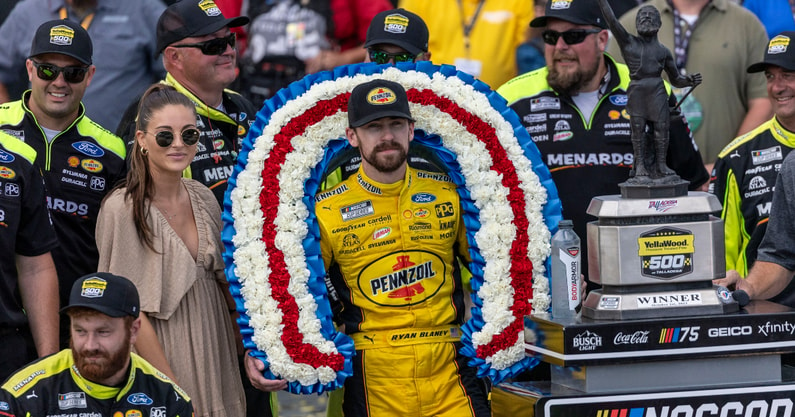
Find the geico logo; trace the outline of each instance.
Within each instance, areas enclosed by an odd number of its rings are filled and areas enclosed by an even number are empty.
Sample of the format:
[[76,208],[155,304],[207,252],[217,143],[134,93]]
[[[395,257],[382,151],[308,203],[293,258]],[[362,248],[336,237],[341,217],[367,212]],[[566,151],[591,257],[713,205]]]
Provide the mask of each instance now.
[[70,201],[60,199],[56,198],[47,197],[48,207],[50,210],[55,211],[64,212],[72,214],[83,215],[88,215],[88,205],[85,203],[77,203]]
[[709,328],[708,333],[709,337],[722,337],[735,336],[752,335],[752,326],[742,326],[740,327],[733,327],[713,328]]

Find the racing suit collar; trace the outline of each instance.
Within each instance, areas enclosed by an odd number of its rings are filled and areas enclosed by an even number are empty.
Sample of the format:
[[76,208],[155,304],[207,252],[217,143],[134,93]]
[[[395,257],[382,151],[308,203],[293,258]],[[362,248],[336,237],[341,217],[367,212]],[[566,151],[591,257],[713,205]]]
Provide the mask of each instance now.
[[[29,89],[24,91],[22,95],[21,103],[24,110],[30,117],[32,117],[37,127],[41,128],[41,127],[35,115],[28,106],[28,102],[33,91]],[[69,125],[67,128],[63,129],[62,133],[63,132],[67,131],[80,122],[80,121],[85,115],[85,109],[84,105],[81,100],[79,104],[79,108],[77,116]]]
[[395,183],[389,184],[384,184],[373,180],[367,176],[362,166],[360,166],[355,177],[357,182],[363,190],[371,194],[378,195],[399,195],[404,188],[409,189],[412,183],[411,179],[414,171],[407,165],[404,179]]

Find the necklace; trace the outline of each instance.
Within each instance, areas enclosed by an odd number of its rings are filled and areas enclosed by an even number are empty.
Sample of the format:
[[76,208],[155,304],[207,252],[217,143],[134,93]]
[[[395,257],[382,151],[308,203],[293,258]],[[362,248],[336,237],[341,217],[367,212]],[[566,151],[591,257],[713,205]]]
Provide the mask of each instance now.
[[167,220],[168,221],[169,221],[179,213],[169,214],[169,213],[167,209],[163,208],[161,208],[161,210],[165,216]]

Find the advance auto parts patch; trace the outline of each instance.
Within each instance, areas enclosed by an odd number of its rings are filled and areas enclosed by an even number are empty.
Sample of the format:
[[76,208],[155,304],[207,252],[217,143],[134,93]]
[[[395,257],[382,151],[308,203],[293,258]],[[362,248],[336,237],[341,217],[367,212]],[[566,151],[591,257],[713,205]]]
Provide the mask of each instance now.
[[668,227],[641,234],[638,239],[642,275],[657,279],[668,280],[691,273],[693,269],[694,237],[692,232],[685,230]]
[[446,271],[446,266],[439,256],[430,252],[418,250],[391,252],[364,267],[358,277],[358,286],[361,293],[368,301],[380,306],[401,307],[419,304],[434,296],[445,283]]

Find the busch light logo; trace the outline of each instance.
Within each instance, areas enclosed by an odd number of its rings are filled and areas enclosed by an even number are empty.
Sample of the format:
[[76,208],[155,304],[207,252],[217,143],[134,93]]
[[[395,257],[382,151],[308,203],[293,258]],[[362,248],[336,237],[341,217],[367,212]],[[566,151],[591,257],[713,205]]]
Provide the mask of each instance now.
[[588,330],[580,334],[575,336],[572,341],[573,347],[581,352],[584,351],[593,351],[602,346],[602,337]]
[[135,393],[128,396],[127,400],[130,404],[137,405],[150,405],[154,402],[150,397],[143,393]]
[[96,145],[90,142],[86,141],[81,141],[72,144],[72,147],[78,151],[86,155],[93,157],[100,157],[104,155],[103,149]]
[[613,95],[609,97],[610,102],[614,105],[619,106],[625,106],[627,103],[627,96],[623,94],[619,95]]
[[15,159],[14,155],[11,154],[7,152],[0,150],[0,162],[7,163],[13,162]]
[[412,202],[420,204],[424,203],[428,203],[432,202],[436,200],[436,196],[432,194],[426,193],[419,193],[412,195],[411,199],[413,201]]

